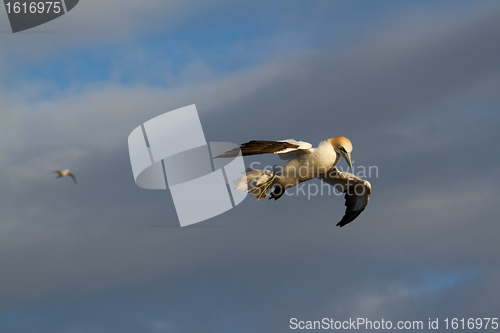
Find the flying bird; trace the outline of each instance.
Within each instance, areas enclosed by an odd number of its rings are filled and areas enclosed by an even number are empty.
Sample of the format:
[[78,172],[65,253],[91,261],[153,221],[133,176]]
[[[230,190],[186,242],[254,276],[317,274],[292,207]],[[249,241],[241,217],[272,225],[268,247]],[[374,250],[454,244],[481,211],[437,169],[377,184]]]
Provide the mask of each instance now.
[[57,178],[62,178],[60,177],[68,176],[72,178],[75,184],[77,183],[75,175],[68,169],[66,169],[62,171],[58,169],[52,172],[58,174]]
[[251,192],[256,196],[257,200],[267,197],[270,188],[269,199],[277,200],[285,193],[286,189],[312,179],[317,178],[333,186],[345,194],[345,203],[346,209],[345,214],[337,226],[341,227],[353,221],[367,206],[371,192],[371,183],[347,172],[340,172],[336,167],[341,158],[345,159],[348,165],[352,169],[351,153],[353,148],[351,141],[341,135],[321,142],[316,149],[309,143],[292,139],[277,141],[251,141],[214,158],[236,157],[240,152],[244,156],[263,154],[277,154],[283,160],[287,160],[283,164],[274,166],[273,170],[263,169],[254,169],[250,168],[246,170],[246,176],[240,178],[235,181],[237,189]]

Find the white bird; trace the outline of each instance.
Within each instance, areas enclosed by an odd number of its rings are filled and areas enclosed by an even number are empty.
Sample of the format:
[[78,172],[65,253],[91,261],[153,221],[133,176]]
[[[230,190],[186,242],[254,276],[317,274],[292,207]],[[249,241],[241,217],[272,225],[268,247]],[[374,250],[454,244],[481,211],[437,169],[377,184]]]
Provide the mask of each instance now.
[[280,165],[275,166],[273,170],[247,169],[246,176],[236,180],[237,189],[252,192],[259,199],[267,197],[268,191],[273,188],[268,199],[279,199],[287,189],[314,178],[318,178],[345,193],[346,214],[337,225],[341,227],[355,219],[365,208],[368,202],[371,191],[371,184],[367,181],[361,179],[350,173],[338,171],[336,167],[342,156],[352,170],[352,164],[351,160],[352,144],[347,138],[340,136],[321,141],[317,148],[313,148],[310,143],[291,139],[278,141],[252,141],[242,144],[240,148],[234,149],[216,157],[236,157],[240,151],[243,156],[272,153],[277,154],[282,159],[288,161]]
[[68,176],[72,178],[75,184],[77,183],[75,175],[68,169],[66,169],[62,171],[58,169],[52,172],[58,174],[57,178],[62,178],[60,177]]

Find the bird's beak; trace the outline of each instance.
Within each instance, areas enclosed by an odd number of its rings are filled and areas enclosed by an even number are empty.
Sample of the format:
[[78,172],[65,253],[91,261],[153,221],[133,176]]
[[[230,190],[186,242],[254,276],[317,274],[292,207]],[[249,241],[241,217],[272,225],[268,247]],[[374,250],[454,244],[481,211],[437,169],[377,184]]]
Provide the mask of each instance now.
[[353,168],[352,164],[351,157],[350,153],[345,152],[347,153],[342,153],[342,155],[346,161],[350,169],[352,170]]

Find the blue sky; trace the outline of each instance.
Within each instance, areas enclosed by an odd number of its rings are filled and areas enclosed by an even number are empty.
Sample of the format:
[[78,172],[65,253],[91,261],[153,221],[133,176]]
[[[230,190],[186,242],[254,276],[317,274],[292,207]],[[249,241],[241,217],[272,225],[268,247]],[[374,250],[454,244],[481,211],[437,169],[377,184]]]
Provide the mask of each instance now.
[[[499,286],[498,243],[499,156],[496,144],[499,140],[500,75],[499,4],[494,1],[278,1],[274,2],[112,1],[104,3],[87,0],[56,20],[21,33],[10,34],[6,13],[0,10],[0,148],[0,332],[288,332],[290,317],[306,320],[365,318],[373,320],[424,320],[430,318],[495,317]],[[287,196],[275,202],[257,202],[251,197],[233,209],[206,222],[206,228],[179,228],[170,192],[143,190],[134,184],[126,140],[132,129],[159,114],[196,103],[207,140],[240,143],[255,139],[276,140],[292,138],[317,144],[327,138],[345,134],[354,144],[353,159],[356,166],[378,166],[378,176],[368,179],[374,188],[369,206],[357,220],[343,228],[334,227],[344,213],[344,200],[337,196]],[[50,174],[55,168],[69,168],[79,177],[77,186]],[[246,160],[277,164],[273,156]]]
[[[341,1],[334,2],[322,1],[307,4],[299,1],[289,1],[283,13],[284,4],[279,2],[271,4],[252,2],[241,4],[220,3],[209,6],[202,12],[194,12],[192,19],[179,22],[173,27],[165,31],[150,26],[151,33],[137,32],[129,38],[123,37],[111,43],[101,43],[92,47],[80,44],[70,48],[55,49],[49,56],[39,57],[9,71],[6,77],[11,83],[21,79],[50,82],[60,89],[76,84],[82,85],[109,81],[124,84],[144,83],[150,85],[165,85],[167,75],[177,79],[185,69],[193,63],[202,62],[211,72],[223,74],[254,66],[261,62],[291,53],[297,53],[329,47],[338,48],[352,43],[352,38],[366,33],[366,26],[377,25],[401,7],[390,2],[377,2],[361,1],[357,2]],[[24,32],[28,34],[38,31],[49,34],[53,42],[59,37],[46,26]],[[13,54],[18,55],[15,48]]]

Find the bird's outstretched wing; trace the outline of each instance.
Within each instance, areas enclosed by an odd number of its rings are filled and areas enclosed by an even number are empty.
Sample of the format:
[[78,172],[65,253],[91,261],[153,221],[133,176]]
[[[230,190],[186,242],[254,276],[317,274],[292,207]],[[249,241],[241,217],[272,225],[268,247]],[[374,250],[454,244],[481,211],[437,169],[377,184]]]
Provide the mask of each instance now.
[[[219,158],[236,157],[241,149],[242,156],[274,153],[272,154],[280,154],[280,158],[285,159],[290,159],[295,157],[296,153],[306,153],[313,147],[309,142],[297,141],[293,139],[287,139],[289,140],[271,141],[259,141],[253,140],[243,144],[239,147],[229,151],[215,157],[215,158]],[[291,153],[295,153],[293,157]]]
[[345,203],[346,209],[345,214],[340,222],[337,223],[337,226],[342,227],[351,222],[358,217],[368,204],[371,191],[371,184],[367,181],[355,176],[355,175],[345,172],[340,172],[334,167],[328,171],[328,172],[317,177],[323,181],[335,187],[336,189],[345,194]]
[[76,176],[71,172],[69,172],[68,175],[70,177],[73,179],[75,185],[77,183]]
[[52,172],[58,174],[58,177],[56,178],[61,178],[62,177],[62,173],[64,173],[60,170],[59,169],[55,170]]

